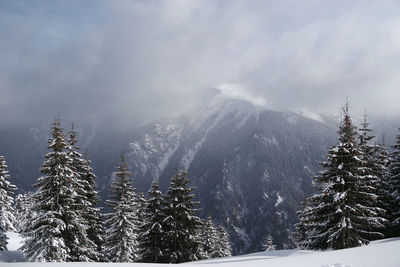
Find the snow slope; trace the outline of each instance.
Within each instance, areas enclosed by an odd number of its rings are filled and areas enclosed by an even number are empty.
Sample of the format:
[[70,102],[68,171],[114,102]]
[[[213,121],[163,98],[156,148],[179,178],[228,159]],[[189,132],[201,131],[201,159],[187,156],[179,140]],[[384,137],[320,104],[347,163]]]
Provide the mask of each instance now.
[[[227,258],[223,258],[187,263],[183,264],[188,267],[200,267],[201,265],[210,266],[226,267],[230,266],[235,267],[266,267],[349,267],[400,267],[400,238],[393,238],[371,242],[371,245],[361,247],[334,251],[326,251],[282,250],[270,252],[263,252]],[[118,264],[112,263],[38,263],[22,262],[24,259],[21,253],[16,250],[20,244],[21,239],[16,233],[8,233],[9,238],[9,251],[0,252],[0,266],[37,267],[41,266],[50,267],[75,267],[79,266],[90,267],[111,267],[115,266],[122,267],[146,266],[150,267],[155,266],[164,266],[161,264],[156,264],[122,263]]]
[[373,242],[367,246],[341,250],[331,251],[315,251],[293,250],[282,250],[271,252],[263,252],[223,259],[212,260],[194,263],[193,265],[202,263],[221,267],[228,266],[246,267],[244,266],[261,267],[320,267],[400,267],[400,238],[393,238]]

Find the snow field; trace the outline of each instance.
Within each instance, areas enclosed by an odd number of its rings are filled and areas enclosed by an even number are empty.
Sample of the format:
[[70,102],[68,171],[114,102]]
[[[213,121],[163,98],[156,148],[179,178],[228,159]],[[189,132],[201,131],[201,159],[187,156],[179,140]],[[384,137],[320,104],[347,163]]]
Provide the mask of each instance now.
[[[372,242],[368,246],[332,251],[315,251],[293,250],[281,250],[269,252],[262,252],[234,257],[205,260],[196,262],[184,263],[185,266],[199,267],[199,265],[222,267],[228,266],[237,267],[400,267],[400,238],[391,238]],[[4,251],[0,253],[0,267],[37,267],[41,266],[48,267],[76,267],[80,266],[87,267],[111,267],[115,266],[122,267],[126,267],[145,266],[149,267],[166,266],[162,264],[128,263],[75,263],[54,263],[32,262],[19,262],[25,260],[22,254],[17,249],[23,239],[17,234],[8,231],[9,243],[9,251]]]

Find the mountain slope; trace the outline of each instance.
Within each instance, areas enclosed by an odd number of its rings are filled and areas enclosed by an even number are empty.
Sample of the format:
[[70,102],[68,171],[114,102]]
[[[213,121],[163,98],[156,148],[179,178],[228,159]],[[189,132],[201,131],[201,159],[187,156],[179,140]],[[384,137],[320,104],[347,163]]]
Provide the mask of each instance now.
[[172,176],[179,167],[187,170],[194,184],[197,188],[196,195],[201,204],[201,216],[205,218],[210,212],[217,223],[223,223],[229,230],[236,254],[260,249],[262,240],[265,235],[271,234],[279,248],[289,247],[293,245],[290,239],[290,233],[296,218],[295,213],[304,195],[312,190],[311,177],[319,168],[318,163],[335,139],[335,131],[319,122],[304,118],[296,114],[260,109],[246,102],[236,100],[223,102],[209,108],[205,112],[195,115],[160,121],[154,124],[144,126],[134,134],[125,149],[138,188],[148,188],[153,179],[159,179],[162,189],[166,189]]

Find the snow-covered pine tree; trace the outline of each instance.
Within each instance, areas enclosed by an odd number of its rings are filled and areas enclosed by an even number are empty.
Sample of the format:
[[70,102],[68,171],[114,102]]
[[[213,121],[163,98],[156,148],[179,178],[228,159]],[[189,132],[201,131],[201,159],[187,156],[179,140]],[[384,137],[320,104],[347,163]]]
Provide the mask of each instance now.
[[7,246],[8,242],[7,239],[8,239],[5,233],[5,230],[1,224],[0,227],[0,251],[2,251],[7,250]]
[[95,181],[96,177],[91,166],[91,162],[89,156],[86,151],[85,154],[83,164],[83,171],[81,174],[81,179],[86,181],[86,195],[88,202],[89,200],[90,205],[84,214],[85,219],[89,225],[87,232],[89,238],[96,245],[97,249],[97,253],[95,253],[90,257],[97,261],[102,261],[106,260],[104,256],[104,242],[105,228],[103,222],[102,214],[100,212],[100,208],[95,207],[99,201],[98,193],[95,189],[96,185]]
[[163,232],[162,225],[165,218],[163,208],[163,196],[159,188],[159,182],[153,181],[150,189],[148,193],[148,199],[146,207],[144,216],[144,220],[140,227],[140,233],[138,237],[139,252],[140,256],[142,262],[151,263],[161,263],[165,262],[165,256],[163,252],[164,248],[163,241]]
[[372,199],[376,198],[376,194],[373,193],[373,188],[364,174],[370,172],[365,165],[366,163],[363,159],[363,151],[358,147],[356,129],[351,120],[348,110],[348,103],[345,104],[343,118],[339,130],[339,142],[328,151],[327,162],[322,163],[324,170],[320,172],[316,179],[319,185],[319,192],[308,199],[308,202],[310,206],[308,211],[305,215],[305,219],[308,223],[308,237],[310,241],[307,245],[308,248],[317,249],[340,249],[358,246],[369,243],[369,240],[381,236],[381,234],[373,230],[383,226],[384,219],[378,216],[379,212],[379,208],[369,206]]
[[139,229],[138,233],[139,235],[140,230],[139,230],[144,223],[146,223],[146,215],[147,207],[148,203],[146,198],[143,192],[141,192],[137,194],[137,209],[138,231]]
[[33,210],[33,194],[32,192],[28,192],[26,193],[17,195],[15,201],[15,208],[14,206],[16,221],[16,229],[19,233],[23,233],[26,225],[28,224],[28,221],[31,221],[34,215]]
[[76,243],[85,239],[86,230],[84,225],[77,212],[77,194],[76,190],[79,186],[75,173],[72,166],[72,160],[65,150],[67,145],[64,136],[59,119],[56,119],[53,124],[48,147],[52,151],[46,154],[44,162],[40,170],[43,176],[39,178],[36,184],[37,190],[33,196],[34,205],[33,210],[36,213],[27,226],[24,232],[25,241],[22,250],[30,261],[39,261],[54,262],[71,261],[76,260],[75,255],[71,255],[71,247],[76,246]]
[[225,257],[229,257],[232,256],[232,249],[229,241],[229,237],[227,232],[223,225],[219,225],[217,229],[218,237],[215,248],[215,251],[213,255],[212,254],[213,258]]
[[267,235],[264,239],[262,246],[262,249],[265,251],[274,251],[276,250],[276,246],[274,245],[272,236],[271,235]]
[[307,198],[305,198],[302,204],[301,209],[297,211],[298,221],[294,226],[295,226],[295,236],[297,247],[301,248],[302,249],[306,249],[309,242],[308,237],[309,231],[308,227],[309,211],[310,207],[307,204]]
[[165,200],[166,205],[165,210],[166,217],[163,225],[165,240],[166,250],[164,255],[168,256],[167,262],[172,263],[178,263],[198,260],[202,257],[201,246],[201,240],[199,236],[202,224],[201,219],[195,215],[199,211],[193,207],[197,203],[193,201],[194,197],[192,193],[196,188],[189,187],[189,179],[186,171],[179,172],[172,178]]
[[388,182],[391,193],[391,198],[392,198],[390,207],[388,211],[388,217],[390,222],[387,228],[388,228],[386,232],[388,237],[396,237],[400,236],[400,133],[396,138],[396,143],[392,146],[393,150],[390,154],[390,162],[388,174]]
[[[137,195],[137,211],[136,209],[137,217],[137,229],[136,236],[138,240],[141,233],[141,231],[142,225],[146,223],[146,214],[147,204],[147,200],[143,192],[139,192]],[[137,261],[141,262],[141,255],[140,251],[139,240],[137,244],[138,246],[137,251],[138,249],[138,257]]]
[[[363,117],[363,121],[359,130],[359,147],[362,152],[362,159],[364,162],[363,166],[365,166],[362,175],[368,188],[368,192],[377,195],[370,198],[364,205],[371,207],[377,207],[376,213],[377,211],[376,217],[385,217],[386,210],[381,208],[379,204],[380,199],[383,193],[382,191],[386,186],[385,176],[387,169],[385,165],[387,162],[382,157],[384,152],[381,147],[371,142],[376,137],[371,134],[372,131],[369,127],[369,123],[367,120],[366,110]],[[382,234],[380,235],[375,235],[368,239],[370,240],[378,239],[384,237],[383,233],[385,228],[381,224],[377,224],[373,230]],[[380,223],[386,223],[386,220],[380,219]]]
[[388,232],[390,223],[389,212],[391,208],[392,203],[394,203],[394,198],[391,194],[391,190],[388,181],[388,175],[389,159],[388,152],[385,145],[384,134],[382,140],[382,144],[377,145],[376,155],[377,161],[379,167],[377,171],[378,180],[376,185],[377,203],[377,207],[378,207],[385,211],[384,219],[386,219],[385,228],[380,230],[386,238],[388,236],[387,232]]
[[209,215],[203,223],[203,225],[201,235],[202,242],[203,244],[203,248],[204,258],[212,258],[216,257],[216,255],[217,243],[219,238],[219,234],[212,220],[211,215]]
[[121,157],[121,163],[118,167],[118,170],[115,174],[115,181],[113,181],[110,187],[111,197],[107,202],[113,209],[113,213],[109,214],[105,223],[110,227],[106,231],[105,239],[106,251],[108,257],[111,262],[134,262],[138,260],[138,251],[136,236],[138,224],[137,214],[136,212],[137,206],[135,190],[133,186],[132,179],[128,170],[128,166],[123,155]]
[[10,176],[7,169],[7,165],[4,156],[0,155],[0,225],[2,225],[4,230],[7,231],[12,230],[10,231],[15,231],[15,221],[13,203],[14,205],[14,193],[16,189],[17,189],[15,185],[11,184],[9,180]]
[[71,239],[68,243],[70,251],[69,261],[100,261],[101,255],[95,240],[98,241],[100,237],[98,232],[91,240],[89,234],[90,229],[92,235],[98,226],[99,213],[98,209],[94,208],[98,201],[97,194],[94,188],[94,180],[95,176],[92,172],[87,160],[83,159],[82,154],[78,152],[79,148],[76,144],[80,141],[77,138],[77,133],[72,123],[72,127],[69,133],[68,143],[66,148],[68,156],[71,161],[71,167],[74,172],[75,187],[75,194],[76,192],[74,208],[77,217],[83,229],[75,235],[70,235]]

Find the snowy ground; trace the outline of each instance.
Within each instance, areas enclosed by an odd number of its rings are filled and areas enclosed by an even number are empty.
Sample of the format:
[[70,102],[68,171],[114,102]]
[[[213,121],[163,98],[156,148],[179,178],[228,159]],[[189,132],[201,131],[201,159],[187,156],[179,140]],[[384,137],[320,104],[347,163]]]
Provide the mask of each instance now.
[[[188,263],[183,264],[188,267],[201,267],[201,265],[223,267],[289,267],[389,267],[400,267],[400,238],[394,238],[371,242],[371,245],[356,248],[333,251],[318,252],[316,251],[291,250],[283,250],[272,252],[261,252],[247,255]],[[136,263],[132,264],[98,263],[30,263],[26,262],[22,254],[16,250],[20,245],[21,238],[18,234],[12,233],[8,233],[9,239],[8,251],[0,252],[0,266],[37,267],[41,266],[50,267],[76,267],[80,266],[89,267],[101,267],[116,266],[120,267],[149,266],[163,266],[160,264],[140,264]]]

